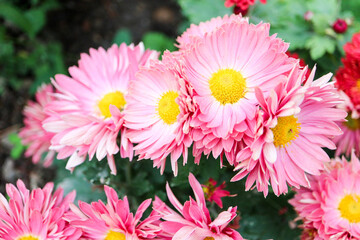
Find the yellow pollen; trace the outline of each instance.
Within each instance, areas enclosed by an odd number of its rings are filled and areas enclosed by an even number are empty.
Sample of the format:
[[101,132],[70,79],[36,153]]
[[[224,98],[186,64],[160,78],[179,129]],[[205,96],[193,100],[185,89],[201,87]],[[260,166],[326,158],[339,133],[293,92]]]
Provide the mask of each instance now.
[[278,117],[277,121],[278,121],[276,126],[272,129],[272,131],[274,135],[274,144],[276,147],[281,146],[279,147],[283,147],[285,146],[293,140],[297,138],[301,128],[300,126],[301,124],[297,122],[297,118],[293,116],[288,116],[284,117]]
[[121,91],[116,91],[107,94],[98,102],[98,106],[102,115],[107,118],[111,117],[111,113],[109,108],[111,104],[112,105],[116,106],[118,109],[122,110],[124,107],[126,103],[123,93],[119,92]]
[[347,122],[343,122],[343,123],[347,128],[351,130],[355,130],[360,129],[360,117],[359,119],[355,119],[351,118],[351,113],[348,113],[348,116],[346,118]]
[[180,112],[180,108],[178,104],[177,104],[175,100],[179,95],[177,92],[173,91],[168,91],[162,95],[157,105],[157,111],[160,117],[166,124],[170,125],[176,122],[177,116],[178,116]]
[[360,90],[360,79],[358,79],[356,83],[357,88]]
[[212,95],[215,99],[223,105],[236,103],[245,96],[246,92],[246,80],[241,73],[232,69],[222,69],[215,73],[214,73],[209,81],[209,84]]
[[206,237],[202,240],[216,240],[212,237]]
[[110,230],[108,234],[107,235],[104,240],[126,240],[126,238],[124,234],[123,233],[117,232]]
[[348,194],[341,200],[339,204],[338,209],[340,212],[342,217],[348,220],[349,220],[350,223],[359,223],[360,221],[360,197],[357,195],[352,195]]
[[39,238],[31,236],[32,235],[26,235],[28,236],[24,236],[17,239],[18,240],[39,240]]

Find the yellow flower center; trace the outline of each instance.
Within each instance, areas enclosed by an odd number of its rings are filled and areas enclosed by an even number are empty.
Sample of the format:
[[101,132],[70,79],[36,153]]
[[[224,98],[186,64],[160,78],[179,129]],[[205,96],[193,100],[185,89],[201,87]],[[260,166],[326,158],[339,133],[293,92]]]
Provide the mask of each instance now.
[[278,121],[276,126],[272,129],[272,131],[274,135],[274,144],[277,148],[278,146],[282,147],[286,146],[288,143],[297,138],[301,128],[300,127],[301,124],[297,122],[297,118],[293,116],[288,116],[284,117],[278,117]]
[[356,83],[357,88],[360,90],[360,79],[358,79]]
[[164,94],[163,94],[158,103],[157,108],[158,113],[160,117],[166,124],[170,125],[176,122],[177,116],[178,116],[180,112],[180,108],[178,104],[177,104],[175,100],[179,95],[177,92],[173,91],[169,91]]
[[353,195],[347,194],[340,202],[338,208],[340,212],[342,217],[348,220],[349,220],[350,223],[356,223],[360,222],[360,197],[357,195]]
[[206,237],[202,240],[216,240],[212,237]]
[[236,103],[245,96],[246,92],[246,80],[241,73],[232,69],[223,69],[213,74],[209,82],[210,89],[213,97],[223,105]]
[[108,234],[107,235],[104,240],[126,240],[126,238],[124,234],[123,233],[117,232],[110,230]]
[[24,236],[17,239],[18,240],[39,240],[39,238],[31,236],[32,235],[26,235],[28,236]]
[[344,122],[344,125],[351,130],[355,130],[360,129],[360,117],[359,119],[355,119],[351,118],[351,113],[348,113],[348,116],[346,118],[347,122]]
[[111,117],[111,113],[109,108],[111,104],[112,105],[116,106],[118,109],[122,110],[124,107],[126,103],[123,93],[120,92],[120,91],[117,91],[106,94],[98,103],[98,106],[101,112],[101,114],[107,118]]

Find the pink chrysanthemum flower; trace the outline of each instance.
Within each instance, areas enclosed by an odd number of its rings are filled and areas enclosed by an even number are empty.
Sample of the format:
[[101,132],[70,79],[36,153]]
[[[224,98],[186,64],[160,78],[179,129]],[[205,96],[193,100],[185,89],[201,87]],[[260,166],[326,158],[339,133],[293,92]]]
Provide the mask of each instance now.
[[228,227],[229,223],[236,217],[236,207],[231,207],[226,211],[221,212],[216,219],[212,221],[210,217],[209,211],[206,206],[205,198],[200,184],[190,172],[189,181],[195,195],[195,200],[192,198],[183,205],[179,202],[172,192],[168,184],[166,187],[168,197],[173,206],[177,209],[178,213],[170,208],[158,198],[155,199],[154,204],[154,208],[161,216],[164,221],[160,225],[163,231],[160,235],[164,235],[164,239],[170,239],[185,240],[189,239],[206,240],[241,240],[243,239],[239,233],[233,229]]
[[130,212],[129,203],[127,197],[122,200],[118,198],[118,196],[114,189],[107,186],[104,186],[105,193],[107,197],[107,204],[105,204],[100,200],[97,202],[93,202],[90,204],[79,201],[79,209],[74,204],[70,205],[72,212],[66,215],[65,219],[69,221],[70,225],[82,230],[83,232],[82,238],[89,240],[129,240],[154,239],[161,230],[155,223],[160,219],[159,214],[150,214],[149,217],[142,221],[140,220],[144,212],[148,208],[152,201],[150,198],[141,203],[135,215]]
[[69,203],[73,201],[75,197],[75,191],[69,194],[63,199],[63,191],[60,187],[52,195],[53,187],[53,183],[47,183],[43,189],[36,189],[30,192],[21,180],[17,181],[17,188],[11,184],[6,184],[6,190],[9,197],[9,201],[0,193],[0,239],[9,240],[74,240],[79,239],[81,235],[81,231],[69,225],[63,218],[64,214],[69,210]]
[[43,154],[47,152],[47,153],[44,159],[44,166],[50,166],[54,158],[55,151],[49,150],[51,144],[51,140],[55,133],[50,133],[45,130],[42,125],[43,121],[48,117],[44,109],[46,105],[50,102],[55,100],[55,97],[53,95],[54,91],[51,85],[42,85],[38,90],[35,96],[37,102],[28,101],[27,105],[24,110],[24,126],[21,130],[19,134],[21,138],[24,145],[29,145],[29,146],[25,153],[25,156],[28,157],[32,156],[32,160],[35,164],[39,162]]
[[226,15],[224,17],[220,17],[212,18],[211,20],[199,23],[199,25],[191,24],[190,26],[181,36],[177,37],[178,46],[180,50],[185,49],[187,45],[193,44],[196,39],[204,37],[205,34],[208,34],[216,30],[226,23],[237,22],[247,22],[248,24],[248,18],[245,18],[240,15],[231,14],[230,16]]
[[153,160],[155,166],[161,169],[161,174],[164,170],[167,156],[170,155],[172,168],[175,175],[177,175],[177,161],[182,154],[184,165],[187,161],[188,149],[192,145],[192,140],[190,139],[189,130],[185,131],[187,123],[187,109],[188,103],[182,99],[186,99],[187,93],[181,90],[180,81],[182,81],[176,66],[182,64],[176,58],[167,52],[163,62],[157,61],[152,62],[149,67],[146,67],[139,70],[129,89],[129,93],[126,99],[127,103],[125,110],[125,125],[129,130],[128,136],[131,142],[138,144],[133,148],[140,159],[149,158]]
[[296,193],[295,197],[290,202],[298,213],[300,218],[304,223],[303,227],[305,232],[310,231],[315,236],[314,239],[321,240],[335,239],[348,240],[360,239],[360,181],[359,177],[360,171],[360,163],[358,158],[352,153],[351,162],[347,162],[346,158],[333,160],[329,165],[326,170],[322,171],[321,176],[314,176],[310,178],[311,188],[305,188],[301,187]]
[[343,133],[334,121],[342,121],[346,116],[346,112],[334,107],[341,102],[333,82],[329,82],[331,74],[326,75],[313,82],[315,71],[315,67],[307,80],[305,76],[307,69],[301,70],[296,66],[285,81],[280,82],[271,92],[267,98],[260,89],[256,89],[256,96],[260,105],[257,118],[257,128],[254,141],[250,145],[239,152],[237,156],[238,164],[235,169],[240,171],[233,177],[232,181],[237,181],[248,175],[246,183],[246,190],[250,189],[256,181],[256,188],[267,196],[269,183],[275,194],[279,195],[288,191],[288,185],[297,187],[302,186],[309,186],[307,175],[318,175],[323,168],[323,164],[330,160],[328,156],[322,147],[333,149],[337,148],[329,138]]
[[215,186],[217,185],[217,181],[213,180],[215,179],[210,178],[206,184],[202,184],[202,187],[205,194],[205,199],[210,202],[214,202],[221,208],[223,208],[223,206],[221,198],[226,197],[233,197],[237,195],[231,195],[229,191],[225,190],[224,190],[226,186],[225,181],[221,184],[219,186]]
[[338,107],[348,112],[348,116],[346,118],[347,121],[339,122],[338,124],[343,132],[344,135],[336,136],[333,140],[337,147],[335,155],[338,156],[344,154],[349,157],[353,148],[356,154],[360,154],[360,115],[352,103],[350,99],[344,92],[340,91],[340,94],[344,100],[344,103],[340,104]]
[[144,50],[143,44],[126,46],[123,42],[120,46],[114,45],[106,51],[102,48],[96,49],[90,49],[90,55],[83,53],[79,62],[79,66],[69,67],[70,77],[60,74],[55,76],[53,83],[59,92],[56,96],[60,99],[47,105],[47,110],[51,116],[45,121],[44,125],[45,129],[56,134],[52,140],[52,148],[59,151],[58,158],[65,158],[71,156],[68,162],[67,168],[71,169],[83,162],[88,153],[91,160],[95,154],[98,161],[107,156],[108,162],[112,173],[116,175],[116,170],[113,155],[119,152],[119,148],[117,142],[118,134],[121,134],[120,153],[123,158],[128,157],[132,159],[133,152],[132,145],[127,138],[127,130],[123,125],[123,110],[126,104],[125,97],[128,91],[129,82],[133,79],[138,68],[147,64],[149,60],[158,56],[157,52],[148,50]]
[[[194,141],[193,152],[197,163],[202,153],[208,155],[211,151],[215,159],[224,153],[230,155],[237,143],[246,135],[253,135],[249,130],[247,121],[253,121],[255,116],[257,101],[255,95],[255,87],[259,88],[266,93],[276,84],[279,76],[291,70],[296,60],[285,55],[288,45],[274,35],[269,37],[269,24],[260,24],[256,25],[250,24],[245,21],[234,21],[230,23],[226,22],[215,30],[206,34],[201,38],[196,38],[195,42],[184,49],[185,71],[188,81],[194,88],[194,100],[198,105],[198,116],[191,121],[194,128],[192,135]],[[234,159],[228,159],[229,163],[233,164]]]

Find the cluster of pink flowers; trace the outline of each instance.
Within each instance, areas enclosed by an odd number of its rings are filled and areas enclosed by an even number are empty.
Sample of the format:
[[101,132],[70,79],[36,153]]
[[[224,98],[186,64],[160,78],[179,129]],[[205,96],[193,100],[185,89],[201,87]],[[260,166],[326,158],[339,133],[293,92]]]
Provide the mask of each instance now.
[[330,162],[325,170],[323,170],[319,176],[313,176],[309,178],[311,188],[306,188],[302,187],[296,191],[296,196],[290,201],[299,215],[299,219],[303,221],[302,227],[304,231],[302,235],[302,239],[306,239],[325,240],[329,239],[350,240],[360,239],[360,181],[359,177],[360,171],[360,164],[359,159],[353,154],[349,163],[345,158],[340,159],[338,158]]
[[[266,195],[270,184],[276,195],[286,193],[289,187],[309,186],[308,175],[318,174],[330,159],[322,148],[336,149],[330,138],[343,133],[335,122],[343,121],[347,112],[335,107],[342,102],[328,74],[314,81],[315,67],[307,77],[308,70],[299,65],[299,61],[287,55],[288,44],[273,35],[269,35],[270,24],[249,24],[248,19],[237,15],[231,15],[194,25],[177,38],[179,50],[174,52],[165,51],[160,62],[157,52],[144,49],[142,44],[113,46],[109,49],[90,49],[90,55],[82,54],[78,66],[68,68],[71,76],[56,75],[52,82],[57,92],[47,92],[54,99],[38,109],[44,111],[44,117],[29,119],[37,124],[26,124],[24,131],[30,131],[33,125],[50,134],[43,138],[43,145],[48,147],[50,138],[50,149],[58,153],[57,158],[69,158],[66,168],[71,169],[84,162],[87,156],[100,160],[106,157],[112,173],[116,174],[114,155],[120,152],[122,158],[128,157],[131,161],[134,153],[140,159],[152,159],[154,167],[164,170],[168,156],[174,175],[178,172],[178,159],[183,155],[183,165],[188,161],[188,148],[192,146],[195,163],[199,163],[202,155],[218,157],[222,166],[226,157],[228,165],[234,166],[237,173],[231,181],[237,181],[247,176],[246,190],[255,187]],[[37,146],[38,153],[46,147]]]
[[212,220],[206,206],[205,197],[200,184],[191,173],[188,179],[195,195],[195,200],[191,198],[182,205],[175,197],[167,184],[166,188],[169,199],[179,213],[169,207],[157,197],[153,203],[153,209],[149,216],[142,220],[144,213],[152,203],[151,199],[146,200],[140,204],[135,214],[130,211],[129,203],[127,197],[120,199],[114,189],[105,186],[105,191],[107,198],[106,204],[100,200],[90,204],[80,201],[77,208],[73,203],[75,192],[68,194],[64,199],[61,187],[52,194],[53,184],[49,183],[42,189],[36,189],[30,192],[25,186],[23,182],[19,180],[16,187],[10,184],[6,186],[9,201],[0,193],[0,239],[7,240],[75,240],[79,239],[96,240],[142,240],[149,239],[168,240],[172,239],[185,240],[191,239],[202,240],[212,240],[216,239],[229,240],[242,240],[241,234],[227,225],[236,218],[236,207],[231,207],[227,210],[220,213],[216,219]]
[[348,112],[347,121],[345,121],[338,123],[344,133],[342,136],[335,137],[334,140],[337,146],[336,155],[344,154],[350,157],[351,149],[355,149],[356,155],[360,154],[360,33],[356,33],[353,37],[352,41],[344,45],[345,56],[342,60],[344,66],[339,68],[335,77],[336,85],[339,90],[341,95],[345,101],[337,107]]

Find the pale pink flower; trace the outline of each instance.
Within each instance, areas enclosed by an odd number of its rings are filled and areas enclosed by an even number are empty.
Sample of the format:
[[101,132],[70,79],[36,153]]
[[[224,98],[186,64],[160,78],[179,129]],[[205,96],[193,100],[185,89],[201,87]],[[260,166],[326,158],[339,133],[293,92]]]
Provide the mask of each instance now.
[[75,199],[75,191],[69,194],[63,199],[63,190],[59,187],[52,195],[53,187],[53,183],[47,183],[43,189],[37,189],[29,191],[21,180],[17,180],[17,187],[11,184],[6,184],[6,190],[9,197],[9,201],[0,193],[0,239],[9,240],[77,240],[81,235],[81,231],[69,225],[63,218],[64,214],[69,210],[69,204]]
[[208,210],[206,206],[205,198],[200,184],[190,172],[189,181],[195,196],[195,201],[192,197],[182,205],[174,195],[171,190],[168,183],[166,187],[167,193],[169,200],[178,212],[174,211],[158,198],[155,199],[154,204],[154,208],[161,216],[161,218],[165,221],[159,224],[163,231],[160,236],[164,235],[164,239],[188,240],[186,239],[207,240],[213,239],[220,240],[241,240],[243,239],[238,232],[228,226],[231,221],[236,218],[236,207],[231,207],[226,211],[221,212],[216,219],[212,221]]
[[152,62],[149,67],[145,67],[139,70],[129,89],[129,93],[126,99],[127,105],[124,112],[125,126],[129,129],[128,136],[132,143],[138,143],[134,148],[136,154],[139,155],[139,159],[150,158],[153,162],[154,167],[160,168],[162,174],[165,168],[166,157],[170,156],[171,162],[171,166],[175,175],[177,175],[177,161],[182,154],[184,165],[187,161],[188,149],[192,143],[189,133],[188,114],[188,107],[192,107],[186,102],[187,96],[187,90],[185,85],[180,86],[181,71],[179,67],[180,61],[169,53],[162,62],[158,61]]
[[42,85],[37,91],[35,95],[36,101],[28,101],[23,113],[24,115],[24,127],[20,130],[19,135],[22,140],[22,143],[29,146],[25,153],[25,156],[28,157],[32,156],[32,160],[34,164],[40,162],[41,158],[44,153],[47,153],[44,159],[44,166],[47,167],[51,165],[55,155],[55,151],[49,149],[51,144],[51,140],[54,135],[54,133],[47,132],[42,125],[43,121],[49,116],[45,112],[45,106],[50,102],[55,100],[53,88],[51,85]]
[[107,186],[104,186],[105,193],[107,197],[107,204],[105,204],[100,200],[97,202],[93,202],[90,204],[79,201],[79,209],[73,204],[70,206],[72,211],[64,218],[69,221],[70,225],[83,231],[82,238],[89,240],[99,240],[110,239],[129,240],[152,239],[162,230],[154,224],[160,218],[158,214],[152,214],[141,222],[141,219],[144,212],[151,204],[152,200],[148,199],[141,203],[135,215],[130,212],[129,203],[127,197],[122,200],[118,198],[118,196],[114,189]]
[[338,124],[343,132],[344,135],[336,136],[333,140],[337,147],[335,155],[338,156],[344,154],[349,157],[353,148],[356,154],[360,154],[360,116],[359,112],[352,103],[349,97],[343,91],[339,91],[339,93],[344,100],[344,102],[337,107],[348,112],[348,116],[346,117],[346,121],[340,122]]
[[268,193],[268,187],[270,183],[275,194],[279,195],[288,191],[288,185],[296,187],[309,186],[308,175],[318,175],[323,168],[323,164],[330,160],[323,147],[335,149],[335,145],[330,138],[343,133],[334,121],[342,121],[346,116],[346,112],[334,107],[341,102],[333,82],[329,82],[331,74],[326,75],[314,81],[315,67],[307,80],[305,76],[307,68],[300,71],[296,65],[287,79],[279,79],[279,83],[266,98],[260,89],[256,89],[256,96],[260,106],[257,116],[256,134],[253,143],[241,150],[237,155],[237,165],[234,169],[240,171],[233,177],[232,181],[237,181],[247,176],[246,190],[250,189],[255,184],[258,190],[264,193],[265,197]]
[[180,50],[185,49],[189,45],[193,44],[196,40],[197,38],[201,38],[205,36],[205,34],[208,34],[215,31],[219,28],[224,24],[226,23],[237,22],[247,22],[248,24],[248,18],[243,17],[240,15],[231,14],[230,16],[226,15],[223,17],[218,16],[220,17],[213,18],[208,21],[202,22],[199,23],[199,25],[191,24],[190,26],[181,36],[177,37],[178,46]]
[[[231,156],[236,143],[242,140],[244,136],[253,134],[248,126],[254,120],[257,103],[255,95],[255,88],[259,88],[266,93],[277,83],[279,76],[291,70],[296,60],[287,56],[285,52],[289,46],[274,35],[269,37],[270,24],[260,24],[256,25],[250,24],[246,21],[235,21],[227,22],[225,19],[223,24],[215,30],[195,39],[193,44],[187,45],[187,49],[182,49],[185,62],[185,73],[188,81],[194,89],[194,100],[198,105],[198,114],[191,124],[193,128],[192,137],[194,141],[193,152],[197,163],[202,153],[206,155],[210,153],[216,158],[223,154]],[[228,158],[229,163],[233,165],[234,159]]]
[[120,46],[114,45],[107,50],[100,48],[98,50],[90,49],[90,55],[82,53],[78,65],[69,68],[70,77],[60,74],[55,76],[53,83],[59,92],[57,101],[48,104],[47,111],[51,116],[44,122],[44,126],[47,131],[56,133],[52,140],[52,149],[59,151],[58,158],[66,158],[71,156],[67,165],[67,169],[72,169],[83,162],[88,153],[90,160],[95,156],[99,161],[107,156],[108,162],[112,173],[116,175],[116,168],[113,155],[119,152],[117,141],[119,132],[121,136],[120,147],[121,157],[132,159],[133,153],[132,145],[127,136],[127,130],[123,125],[123,110],[126,105],[125,98],[127,94],[129,82],[133,79],[139,67],[148,64],[149,60],[158,56],[157,52],[144,49],[143,44],[126,46],[123,42]]
[[320,176],[309,177],[311,188],[306,188],[302,187],[296,191],[294,198],[289,201],[292,204],[299,215],[299,219],[303,220],[304,224],[302,227],[305,233],[309,231],[315,236],[314,239],[321,240],[335,239],[338,240],[351,240],[360,238],[360,181],[359,177],[360,171],[360,162],[353,152],[350,163],[345,158],[333,160],[324,171],[322,171]]

